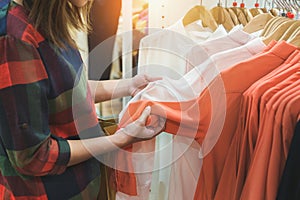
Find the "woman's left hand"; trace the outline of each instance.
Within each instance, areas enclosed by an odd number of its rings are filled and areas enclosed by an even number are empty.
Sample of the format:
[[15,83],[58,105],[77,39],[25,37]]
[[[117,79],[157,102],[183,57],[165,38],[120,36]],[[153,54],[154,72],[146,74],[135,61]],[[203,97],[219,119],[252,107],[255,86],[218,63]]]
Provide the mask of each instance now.
[[143,74],[138,74],[140,75],[137,75],[132,78],[131,77],[131,82],[129,88],[129,92],[131,96],[135,96],[138,92],[145,88],[148,84],[149,83],[157,80],[161,80],[163,78],[159,77],[151,77],[147,75]]

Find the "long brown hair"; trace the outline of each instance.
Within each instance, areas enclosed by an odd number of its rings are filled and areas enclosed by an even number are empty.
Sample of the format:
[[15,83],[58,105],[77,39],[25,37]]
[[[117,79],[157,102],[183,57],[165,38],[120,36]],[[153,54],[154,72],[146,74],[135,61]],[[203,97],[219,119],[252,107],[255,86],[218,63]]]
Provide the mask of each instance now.
[[73,5],[67,0],[24,0],[23,2],[25,9],[29,11],[29,18],[37,30],[41,32],[43,36],[59,47],[64,48],[66,47],[66,44],[70,45],[75,48],[78,48],[75,42],[72,38],[73,31],[76,30],[86,31],[90,30],[88,14],[92,5],[92,1],[88,1],[86,5],[80,8]]

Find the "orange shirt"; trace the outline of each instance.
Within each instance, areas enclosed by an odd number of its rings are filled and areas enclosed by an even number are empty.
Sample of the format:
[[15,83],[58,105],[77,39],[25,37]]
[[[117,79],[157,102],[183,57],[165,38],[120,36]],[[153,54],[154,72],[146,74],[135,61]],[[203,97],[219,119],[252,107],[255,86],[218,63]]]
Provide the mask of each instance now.
[[258,106],[261,99],[262,94],[269,88],[283,81],[291,75],[295,73],[298,69],[300,68],[294,64],[300,60],[300,51],[297,50],[288,58],[284,64],[276,69],[256,83],[244,93],[244,98],[249,98],[249,103],[244,107],[248,109],[247,120],[245,120],[246,124],[244,129],[244,135],[248,135],[250,139],[253,137],[252,141],[250,141],[254,147],[258,131],[258,125],[259,121],[258,118],[258,114],[261,113]]
[[[231,151],[228,155],[228,160],[225,166],[226,169],[230,168],[237,167],[236,171],[230,178],[230,185],[236,185],[235,193],[240,194],[240,191],[245,179],[245,175],[252,157],[255,146],[258,131],[259,113],[263,112],[259,108],[259,103],[264,92],[270,88],[283,81],[298,70],[298,66],[291,66],[295,63],[299,61],[300,57],[300,51],[297,50],[279,67],[256,82],[248,89],[243,93],[243,99],[241,104],[240,119],[236,131],[234,140],[231,145]],[[228,194],[228,199],[232,199],[235,198],[231,196],[234,192],[229,189],[233,189],[234,187],[228,188],[228,184],[223,184],[221,179],[218,190],[219,190],[219,195],[224,197],[224,194]],[[229,179],[223,179],[224,183],[229,182]],[[223,173],[228,174],[227,170],[224,170]],[[291,81],[294,81],[298,78],[296,77]],[[237,160],[232,160],[235,158]],[[235,157],[232,155],[236,155]]]
[[[224,76],[222,76],[223,80],[228,80],[228,85],[226,86],[227,98],[226,119],[222,133],[217,143],[208,156],[204,158],[202,169],[199,181],[198,194],[195,195],[195,199],[224,199],[224,193],[220,193],[220,196],[214,196],[218,184],[221,185],[219,182],[221,174],[224,169],[225,159],[229,152],[228,150],[231,144],[232,138],[234,134],[239,117],[239,107],[242,93],[257,80],[270,72],[282,64],[295,49],[288,51],[286,55],[281,57],[282,60],[276,64],[272,62],[272,65],[268,66],[269,59],[274,59],[267,56],[277,53],[289,45],[283,42],[281,42],[273,47],[267,54],[262,54],[242,63],[223,73],[227,75],[228,79]],[[229,168],[227,172],[223,174],[224,179],[227,180],[231,178],[230,175],[236,172]],[[263,62],[256,62],[261,58],[266,56],[266,60]],[[225,182],[225,186],[230,184]],[[236,154],[230,154],[234,157]],[[248,82],[250,84],[244,84]],[[247,66],[249,67],[247,71]]]
[[[232,184],[236,184],[235,193],[234,195],[236,197],[231,199],[239,199],[240,194],[245,181],[247,171],[249,167],[251,160],[252,159],[256,141],[257,136],[253,137],[250,133],[246,134],[242,128],[243,127],[239,127],[237,130],[236,138],[238,146],[239,149],[236,150],[238,159],[238,164],[237,169],[236,176],[235,176],[237,180]],[[275,84],[277,82],[278,84],[271,88],[268,88],[262,96],[260,101],[261,103],[257,105],[259,107],[258,119],[262,119],[262,114],[264,110],[266,100],[271,98],[276,92],[289,86],[299,79],[299,77],[295,75],[289,77],[283,82],[278,83],[279,82],[275,80]],[[246,117],[244,121],[250,120],[252,120]],[[257,135],[257,132],[254,132],[254,135]],[[243,106],[247,107],[246,105]]]
[[[195,199],[213,199],[222,172],[226,157],[236,126],[239,116],[239,109],[242,93],[256,81],[276,68],[284,62],[292,52],[298,48],[285,42],[280,42],[267,52],[263,53],[248,60],[244,61],[221,73],[198,98],[184,102],[164,102],[140,101],[130,104],[128,108],[120,122],[120,127],[123,127],[137,118],[146,106],[152,106],[152,114],[166,116],[166,132],[194,138],[202,145],[203,164],[199,179]],[[129,190],[133,195],[136,191],[135,186],[129,179],[134,177],[129,173],[123,173],[118,171],[116,175],[118,191],[129,194]],[[123,165],[125,159],[131,160],[120,156],[117,164]],[[219,132],[216,127],[221,127]],[[180,183],[184,185],[189,183]],[[252,69],[257,68],[257,70]]]
[[[280,152],[281,148],[280,135],[274,135],[274,120],[277,112],[280,112],[280,106],[286,104],[293,95],[299,95],[299,86],[300,81],[296,81],[288,87],[276,93],[267,103],[264,112],[263,117],[259,125],[259,129],[257,141],[252,161],[250,165],[246,180],[244,185],[240,199],[276,199],[277,190],[286,157],[283,160],[282,152]],[[282,115],[282,112],[278,114]],[[275,150],[275,156],[273,155]]]
[[[299,104],[300,106],[300,84],[295,87],[299,90],[283,99],[285,100],[281,102],[276,113],[274,123],[273,125],[271,153],[269,157],[270,159],[268,166],[268,174],[266,178],[266,191],[265,191],[267,199],[275,199],[277,194],[281,179],[284,169],[288,155],[288,151],[293,137],[294,132],[294,128],[296,125],[300,109]],[[298,65],[298,75],[299,75],[300,65]],[[300,76],[297,77],[300,81]]]
[[290,138],[293,137],[294,127],[296,126],[297,120],[299,120],[300,115],[299,110],[300,110],[299,107],[300,100],[299,99],[300,96],[296,96],[298,97],[293,98],[287,105],[283,113],[283,118],[281,122],[282,128],[281,126],[283,142],[284,150],[283,148],[284,154],[287,157],[289,151],[290,143]]

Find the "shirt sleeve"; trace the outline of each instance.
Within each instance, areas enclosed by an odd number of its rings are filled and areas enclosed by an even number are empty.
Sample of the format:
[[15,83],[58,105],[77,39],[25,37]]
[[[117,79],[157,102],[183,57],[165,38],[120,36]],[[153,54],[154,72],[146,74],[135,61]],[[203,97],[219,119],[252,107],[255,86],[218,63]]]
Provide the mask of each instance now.
[[51,134],[48,123],[48,101],[47,96],[49,88],[48,76],[37,49],[33,46],[15,38],[8,36],[0,38],[0,125],[0,133],[1,145],[10,161],[11,165],[19,172],[23,174],[35,176],[43,176],[49,174],[59,174],[65,171],[68,162],[70,158],[70,148],[66,140],[61,138],[56,137]]

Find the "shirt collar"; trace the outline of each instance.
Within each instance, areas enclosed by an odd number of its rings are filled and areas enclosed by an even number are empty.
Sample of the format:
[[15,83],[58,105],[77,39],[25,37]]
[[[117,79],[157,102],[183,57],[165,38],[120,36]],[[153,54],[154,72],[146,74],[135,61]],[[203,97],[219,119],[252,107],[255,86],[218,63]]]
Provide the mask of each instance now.
[[252,35],[245,32],[238,27],[235,29],[231,30],[228,34],[229,37],[234,41],[241,44],[244,44],[251,40],[255,38],[256,37]]
[[197,40],[202,41],[215,39],[221,37],[228,34],[227,33],[227,32],[223,25],[219,25],[217,29],[213,32],[211,29],[202,26],[201,20],[196,21],[186,26],[183,25],[183,18],[180,18],[178,21],[171,26],[166,29],[171,30],[184,35],[192,37],[193,39],[197,41]]
[[269,51],[278,56],[284,59],[287,59],[290,55],[291,53],[297,49],[298,49],[298,47],[288,43],[285,41],[280,41],[272,47]]
[[246,46],[246,47],[249,51],[250,52],[255,55],[256,54],[261,53],[266,47],[265,43],[263,42],[261,38],[257,38],[251,41],[244,45]]

